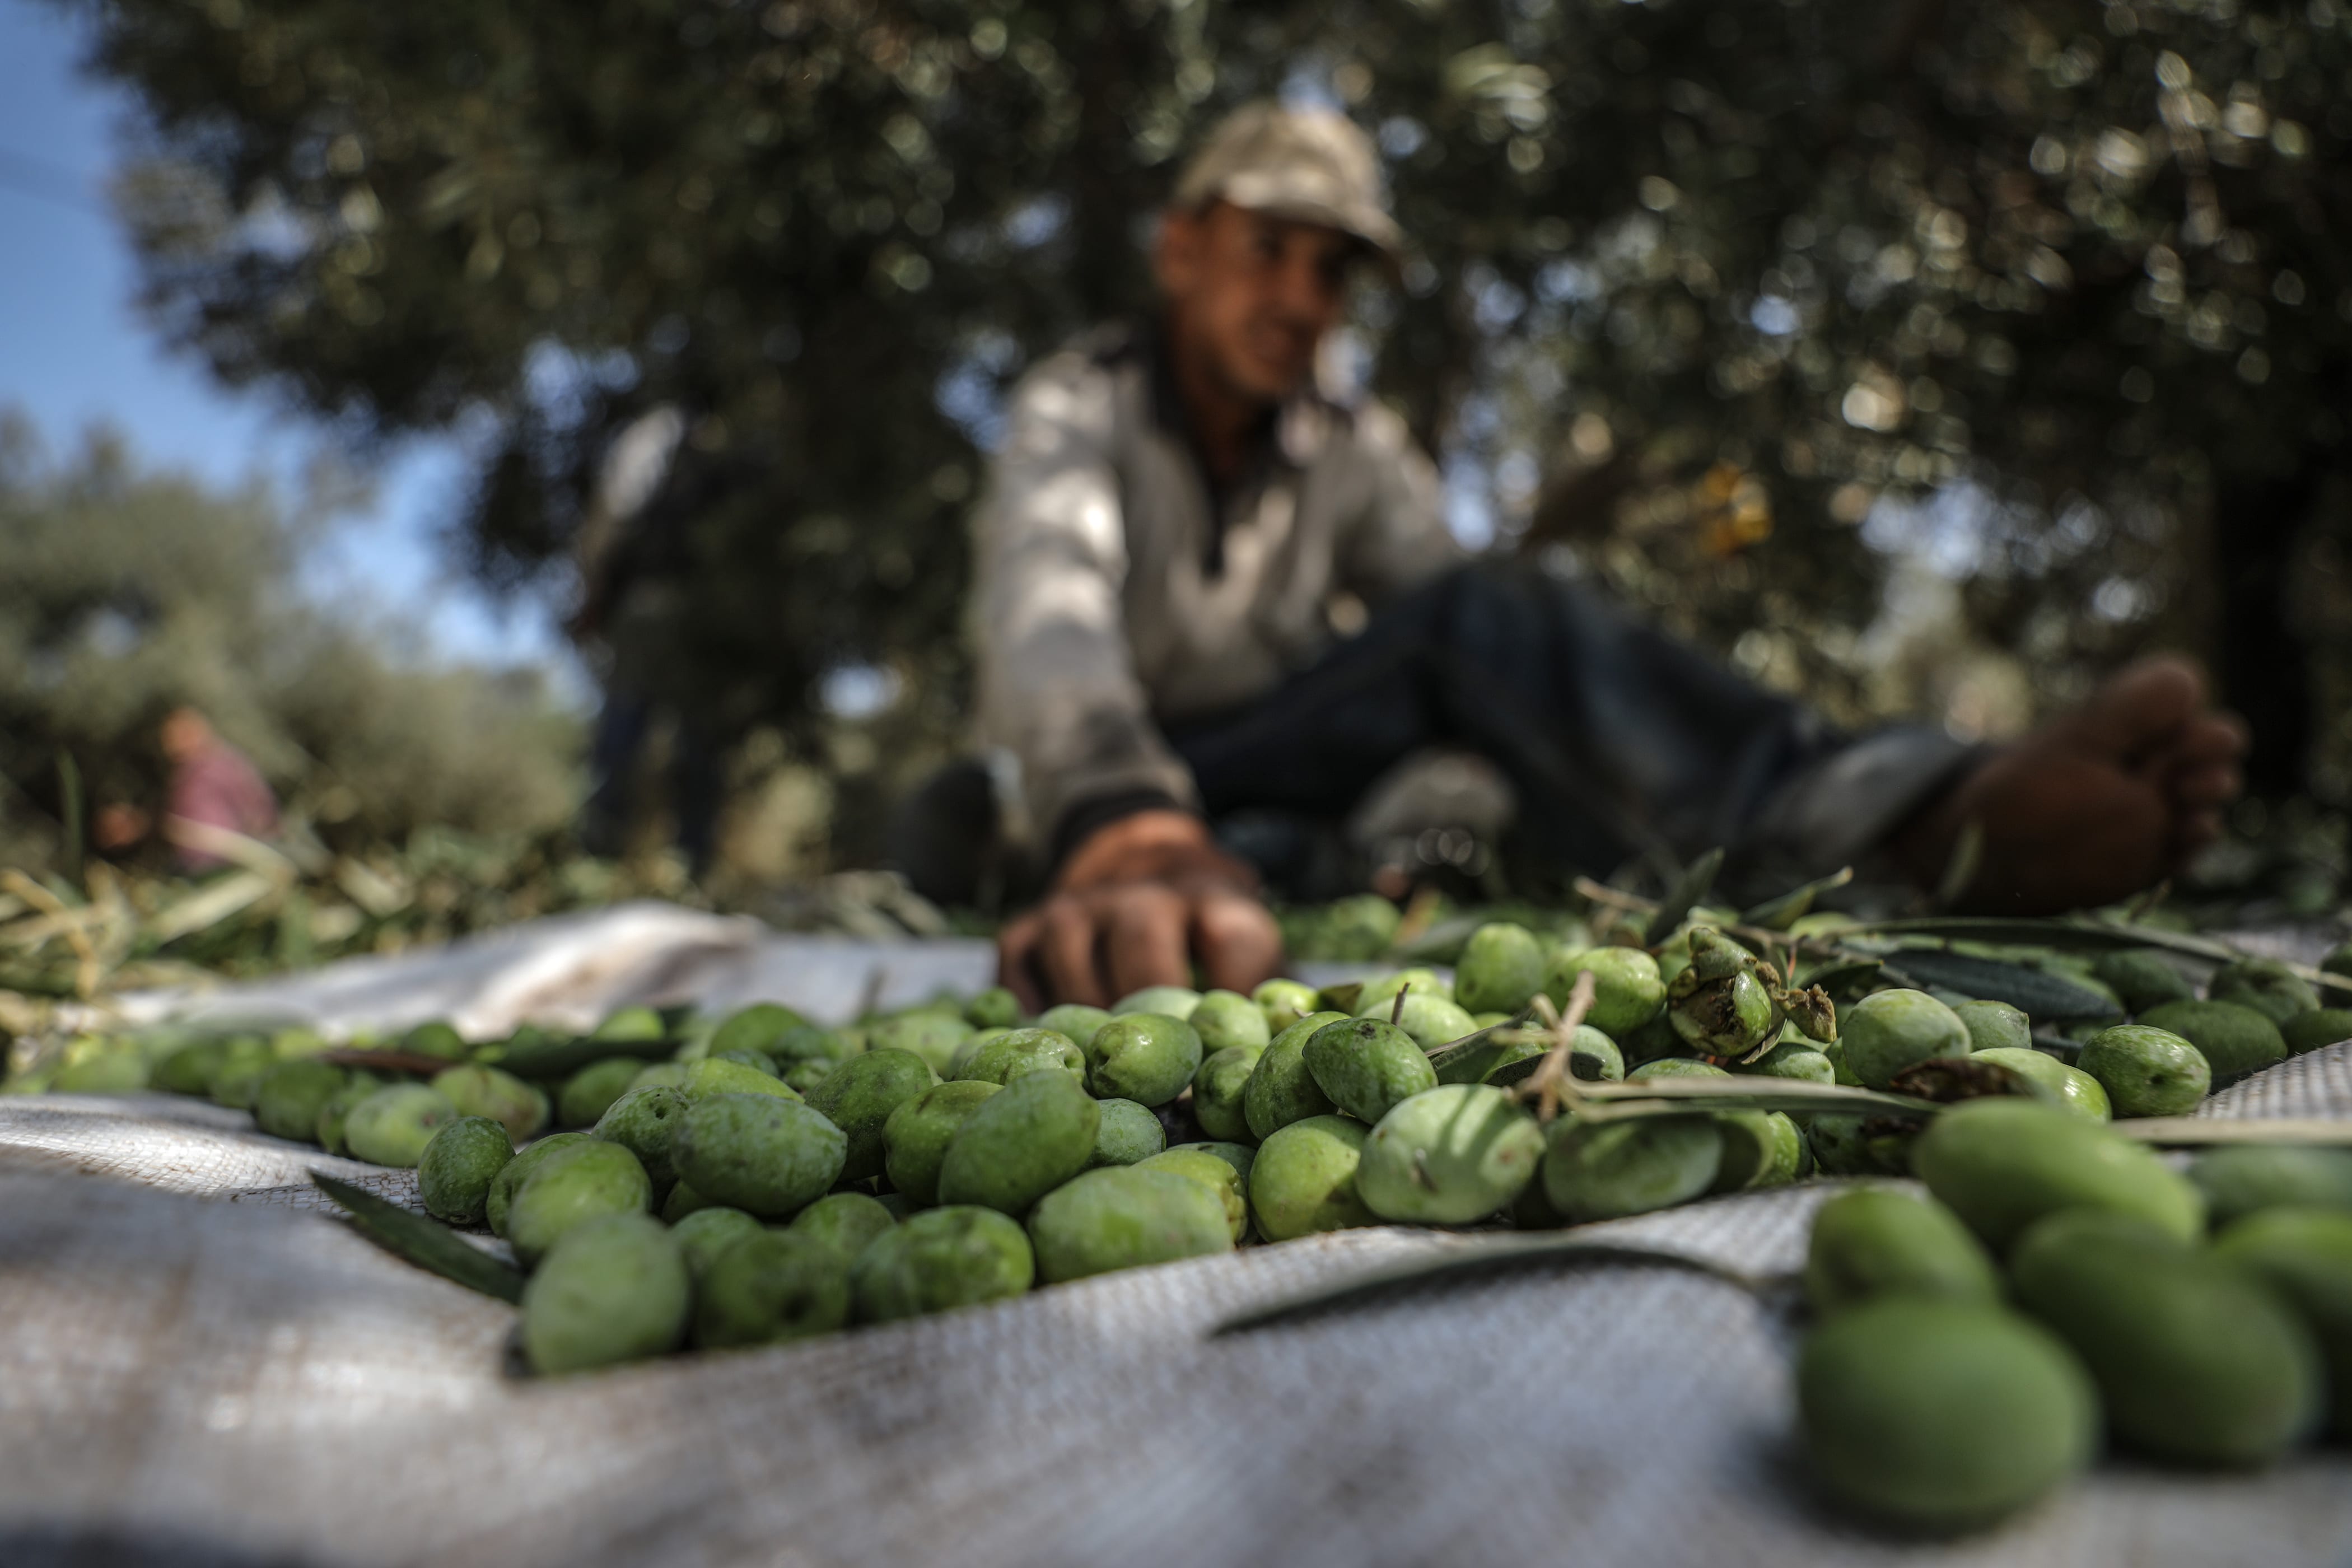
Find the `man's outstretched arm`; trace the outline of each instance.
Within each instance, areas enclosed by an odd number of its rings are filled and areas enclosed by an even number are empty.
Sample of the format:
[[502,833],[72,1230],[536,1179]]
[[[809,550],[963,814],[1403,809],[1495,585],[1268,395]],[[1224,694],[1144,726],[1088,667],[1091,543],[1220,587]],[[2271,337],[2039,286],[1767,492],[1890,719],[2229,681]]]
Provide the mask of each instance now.
[[1003,980],[1033,1007],[1053,1000],[1102,1004],[1146,984],[1186,983],[1194,955],[1216,984],[1255,985],[1279,963],[1280,943],[1248,868],[1220,852],[1192,806],[1192,777],[1153,725],[1127,638],[1120,595],[1127,567],[1120,490],[1109,451],[1112,392],[1101,369],[1067,356],[1044,368],[1016,394],[1009,432],[977,523],[979,584],[974,628],[984,732],[1018,759],[1031,833],[1058,865],[1047,900],[1006,927],[1000,941]]

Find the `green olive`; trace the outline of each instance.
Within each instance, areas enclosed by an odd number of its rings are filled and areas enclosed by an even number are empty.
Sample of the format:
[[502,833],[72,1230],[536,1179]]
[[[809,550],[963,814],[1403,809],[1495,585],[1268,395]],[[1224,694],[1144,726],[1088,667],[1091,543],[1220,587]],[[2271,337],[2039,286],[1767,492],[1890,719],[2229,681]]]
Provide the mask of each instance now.
[[2018,1302],[2068,1342],[2095,1380],[2115,1437],[2159,1460],[2244,1468],[2273,1460],[2308,1432],[2320,1413],[2322,1378],[2316,1347],[2303,1322],[2257,1280],[2208,1251],[2132,1215],[2088,1208],[2053,1214],[2025,1233],[2010,1261]]
[[1834,1195],[1815,1210],[1804,1276],[1807,1297],[1815,1312],[1825,1315],[1885,1296],[1923,1296],[1992,1304],[2000,1301],[2002,1288],[1997,1268],[1981,1244],[1949,1209],[1934,1200],[1888,1187],[1864,1187]]
[[808,1105],[842,1131],[847,1142],[842,1179],[859,1182],[883,1173],[885,1160],[884,1128],[892,1111],[939,1081],[929,1064],[909,1051],[885,1047],[853,1056],[809,1092]]
[[1971,1052],[1971,1061],[2005,1067],[2024,1079],[2037,1096],[2064,1106],[2093,1121],[2105,1122],[2112,1119],[2113,1106],[2110,1095],[2099,1079],[2036,1048],[1996,1047]]
[[1637,948],[1605,947],[1559,955],[1547,968],[1543,989],[1556,1005],[1565,1006],[1579,974],[1590,972],[1595,979],[1595,1000],[1584,1020],[1621,1042],[1626,1036],[1659,1016],[1665,1001],[1665,984],[1655,960]]
[[1723,1138],[1716,1121],[1706,1115],[1661,1117],[1585,1126],[1568,1117],[1553,1122],[1541,1173],[1551,1206],[1573,1221],[1597,1220],[1644,1213],[1689,1201],[1708,1193],[1722,1165]]
[[2032,1030],[2030,1019],[2023,1012],[2010,1004],[1990,1000],[1972,1000],[1953,1006],[1953,1015],[1960,1019],[1970,1041],[1971,1054],[1997,1048],[2032,1049]]
[[2184,1115],[2204,1099],[2212,1076],[2205,1058],[2191,1043],[2164,1029],[2142,1025],[2111,1026],[2091,1038],[2077,1056],[2076,1068],[2098,1081],[2114,1113],[2126,1118]]
[[[1094,1152],[1100,1121],[1100,1109],[1072,1075],[1060,1072],[1037,1072],[1018,1078],[971,1110],[955,1131],[938,1170],[937,1200],[944,1205],[980,1205],[1015,1216],[1023,1215],[1039,1199],[1087,1167]],[[1181,1025],[1176,1021],[1145,1014],[1140,1020]]]
[[2003,1097],[1965,1100],[1940,1112],[1919,1136],[1911,1155],[1918,1178],[1997,1252],[2007,1249],[2029,1226],[2047,1215],[2071,1207],[2106,1210],[2138,1218],[2185,1242],[2203,1233],[2204,1201],[2195,1186],[2166,1165],[2153,1151],[2056,1105],[2032,1100]]
[[2208,983],[2209,1000],[2247,1006],[2279,1025],[2302,1013],[2318,1008],[2321,1004],[2315,988],[2280,960],[2250,957],[2221,966]]
[[851,1280],[855,1316],[861,1322],[879,1323],[1009,1298],[1028,1291],[1035,1278],[1036,1261],[1029,1239],[1018,1223],[989,1208],[948,1205],[915,1215],[871,1241],[853,1263]]
[[1437,1086],[1398,1102],[1382,1116],[1364,1142],[1356,1179],[1364,1205],[1382,1218],[1432,1225],[1462,1225],[1483,1219],[1506,1208],[1533,1179],[1545,1152],[1545,1136],[1533,1117],[1503,1090],[1481,1083]]
[[1087,1065],[1087,1086],[1097,1097],[1127,1099],[1156,1108],[1176,1099],[1188,1087],[1203,1058],[1202,1038],[1190,1024],[1167,1013],[1139,1009],[1118,1016],[1097,1031],[1083,1047]]
[[506,1213],[507,1237],[519,1260],[533,1267],[563,1235],[581,1225],[611,1215],[646,1215],[651,1202],[654,1186],[635,1157],[622,1146],[591,1139],[562,1148],[534,1165],[517,1188]]
[[442,1125],[425,1148],[417,1165],[419,1194],[429,1214],[453,1225],[472,1225],[483,1219],[491,1184],[514,1156],[506,1127],[492,1119],[476,1116],[459,1118]]
[[1336,1109],[1307,1067],[1304,1055],[1306,1042],[1326,1025],[1348,1021],[1345,1015],[1333,1012],[1317,1012],[1307,1016],[1276,1037],[1259,1058],[1245,1086],[1242,1101],[1250,1133],[1262,1142],[1280,1128],[1307,1118],[1325,1115]]
[[1205,1056],[1228,1048],[1263,1049],[1270,1041],[1271,1034],[1265,1013],[1255,1001],[1230,991],[1213,990],[1203,994],[1186,1020],[1200,1037]]
[[961,1080],[940,1084],[898,1105],[884,1126],[885,1168],[891,1184],[919,1208],[937,1203],[940,1171],[951,1141],[972,1112],[1003,1088],[998,1083],[982,1080]]
[[835,1247],[810,1235],[789,1230],[762,1230],[737,1240],[716,1258],[698,1284],[694,1320],[694,1339],[698,1347],[718,1348],[779,1343],[835,1332],[845,1325],[850,1316],[852,1260]]
[[2212,1227],[2221,1230],[2248,1215],[2277,1207],[2320,1207],[2352,1212],[2352,1151],[2341,1148],[2247,1145],[2210,1149],[2197,1155],[2187,1173],[2207,1198]]
[[682,1342],[689,1314],[691,1282],[682,1248],[659,1223],[642,1214],[605,1215],[571,1229],[554,1245],[525,1289],[521,1304],[521,1338],[530,1365],[544,1375],[573,1372],[662,1354]]
[[1051,1284],[1118,1269],[1228,1251],[1234,1246],[1229,1198],[1210,1181],[1168,1170],[1146,1165],[1091,1169],[1039,1201],[1029,1226],[1040,1276]]
[[751,1050],[772,1057],[776,1045],[793,1030],[808,1026],[808,1019],[793,1009],[772,1002],[755,1003],[732,1013],[719,1024],[709,1037],[709,1053],[718,1057],[733,1050]]
[[2192,998],[2194,992],[2187,978],[2167,960],[2159,950],[2143,948],[2103,953],[2092,962],[2092,973],[2114,992],[2126,1010],[2136,1015],[2168,1002]]
[[2088,1467],[2098,1445],[2099,1408],[2096,1394],[2075,1358],[2045,1330],[1990,1302],[1895,1294],[1833,1316],[1806,1339],[1797,1367],[1798,1405],[1811,1472],[1834,1498],[1867,1514],[1911,1530],[1944,1533],[1981,1527],[2033,1502]]
[[2275,1023],[2263,1012],[2227,1001],[2178,1001],[2158,1005],[2137,1016],[2138,1026],[2167,1031],[2187,1040],[2209,1063],[2211,1088],[2219,1089],[2287,1058],[2287,1046]]
[[1375,1019],[1360,1017],[1320,1027],[1304,1043],[1303,1058],[1317,1085],[1336,1107],[1368,1123],[1377,1123],[1392,1107],[1415,1095],[1436,1087],[1436,1074],[1423,1047],[1403,1030]]
[[1923,991],[1899,989],[1875,993],[1843,1013],[1839,1037],[1845,1062],[1864,1086],[1884,1090],[1897,1073],[1928,1059],[1969,1055],[1973,1044],[1969,1029],[1950,1007]]
[[1524,926],[1510,922],[1495,922],[1481,926],[1467,939],[1454,963],[1454,1002],[1475,1013],[1490,1011],[1514,1015],[1526,1006],[1544,984],[1547,955],[1539,940]]
[[1158,1115],[1150,1109],[1129,1100],[1110,1099],[1097,1101],[1099,1119],[1095,1147],[1089,1158],[1088,1166],[1134,1164],[1167,1147],[1167,1132]]

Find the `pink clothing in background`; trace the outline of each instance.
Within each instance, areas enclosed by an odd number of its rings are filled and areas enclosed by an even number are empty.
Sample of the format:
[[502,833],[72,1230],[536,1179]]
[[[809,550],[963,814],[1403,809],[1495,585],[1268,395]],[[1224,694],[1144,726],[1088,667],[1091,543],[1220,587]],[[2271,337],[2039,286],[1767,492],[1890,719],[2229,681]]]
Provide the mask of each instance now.
[[[274,837],[279,825],[275,795],[249,761],[237,749],[216,738],[175,768],[171,787],[170,814],[173,818],[225,829],[256,839]],[[192,871],[210,869],[228,863],[220,857],[184,845],[176,852],[181,868]]]

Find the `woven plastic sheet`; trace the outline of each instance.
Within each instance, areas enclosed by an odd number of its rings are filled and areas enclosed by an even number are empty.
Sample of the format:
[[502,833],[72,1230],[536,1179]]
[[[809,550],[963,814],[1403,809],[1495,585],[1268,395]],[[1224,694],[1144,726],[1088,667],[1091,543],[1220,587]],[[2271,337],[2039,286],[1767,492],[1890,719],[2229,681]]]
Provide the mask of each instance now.
[[975,939],[877,941],[839,936],[776,933],[751,919],[713,915],[642,900],[598,910],[541,919],[430,949],[348,960],[309,972],[206,993],[155,992],[126,997],[113,1011],[128,1023],[146,1023],[168,1017],[195,1022],[299,1024],[340,1037],[356,1030],[393,1032],[429,1019],[446,1019],[469,1039],[503,1036],[523,1022],[584,1030],[623,1005],[689,1003],[718,1013],[761,1000],[782,1001],[824,1022],[846,1021],[867,1006],[902,1007],[944,991],[969,994],[993,983],[993,943]]
[[[397,1263],[325,1215],[277,1205],[287,1191],[206,1184],[324,1163],[317,1152],[146,1105],[58,1100],[0,1105],[0,1561],[387,1563],[1519,1563],[2339,1564],[2352,1560],[2352,1465],[2325,1453],[2254,1479],[2188,1476],[2117,1464],[1995,1534],[1933,1547],[1861,1533],[1811,1506],[1789,1435],[1790,1297],[1666,1266],[1546,1265],[1401,1289],[1350,1307],[1221,1338],[1209,1331],[1227,1317],[1413,1254],[1476,1251],[1480,1239],[1386,1228],[1340,1234],[1049,1289],[1015,1302],[772,1351],[692,1357],[557,1382],[514,1375],[509,1310]],[[1768,1278],[1794,1270],[1820,1184],[1590,1228]],[[2352,1047],[2299,1060],[2303,1092],[2258,1080],[2216,1099],[2216,1113],[2347,1114]],[[133,1184],[124,1151],[146,1138],[172,1150],[157,1173],[182,1194]]]
[[[1790,1275],[1824,1183],[1588,1227],[1767,1282],[1754,1290],[1693,1268],[1613,1261],[1494,1268],[1231,1335],[1211,1331],[1227,1319],[1416,1255],[1478,1255],[1490,1239],[1393,1228],[1354,1231],[1055,1288],[1008,1303],[776,1350],[691,1356],[562,1381],[517,1375],[510,1309],[398,1263],[319,1207],[303,1173],[326,1168],[413,1203],[413,1180],[261,1136],[243,1117],[184,1099],[0,1100],[0,1563],[832,1564],[2341,1564],[2352,1562],[2352,1462],[2324,1450],[2258,1477],[2197,1477],[2115,1462],[2022,1520],[1958,1543],[1920,1544],[1862,1531],[1812,1504],[1790,1434]],[[2352,1045],[2309,1054],[2214,1098],[2207,1115],[2352,1116]]]
[[[994,944],[979,939],[877,940],[772,931],[755,921],[647,901],[530,921],[431,949],[348,960],[309,972],[207,992],[152,992],[87,1012],[89,1026],[173,1020],[218,1024],[301,1025],[340,1038],[356,1031],[395,1032],[429,1019],[446,1019],[469,1039],[501,1037],[524,1022],[584,1030],[621,1005],[687,1004],[719,1014],[758,1001],[782,1002],[822,1022],[845,1022],[867,1008],[907,1006],[944,992],[968,995],[994,983]],[[1379,968],[1361,963],[1308,963],[1297,966],[1300,977],[1320,985]]]

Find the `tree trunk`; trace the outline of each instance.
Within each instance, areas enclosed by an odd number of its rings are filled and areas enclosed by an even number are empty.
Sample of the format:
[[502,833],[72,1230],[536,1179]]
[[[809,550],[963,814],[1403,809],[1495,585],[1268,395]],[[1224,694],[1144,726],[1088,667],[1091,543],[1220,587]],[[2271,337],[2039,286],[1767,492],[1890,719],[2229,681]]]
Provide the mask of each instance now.
[[2277,799],[2307,790],[2313,738],[2311,654],[2290,615],[2291,574],[2302,534],[2312,512],[2324,467],[2308,453],[2295,470],[2281,475],[2222,475],[2217,489],[2211,524],[2219,603],[2215,673],[2222,702],[2247,721],[2252,738],[2244,773],[2249,795]]

